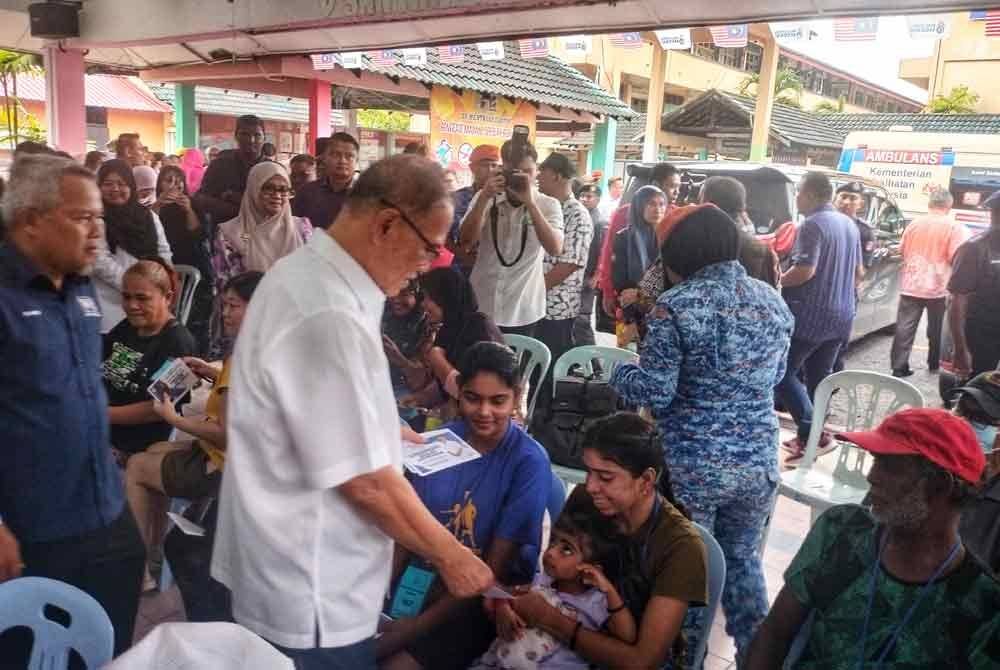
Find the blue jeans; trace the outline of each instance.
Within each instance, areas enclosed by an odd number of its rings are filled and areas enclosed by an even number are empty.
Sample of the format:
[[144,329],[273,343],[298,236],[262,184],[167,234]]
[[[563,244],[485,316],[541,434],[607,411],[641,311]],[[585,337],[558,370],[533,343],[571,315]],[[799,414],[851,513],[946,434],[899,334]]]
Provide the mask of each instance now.
[[372,637],[354,644],[342,647],[328,648],[294,649],[286,648],[270,643],[277,649],[286,656],[293,660],[296,670],[376,670],[375,639]]
[[[839,351],[844,342],[842,337],[818,342],[813,342],[792,338],[788,354],[786,373],[775,389],[777,396],[796,422],[798,437],[803,443],[807,440],[810,433],[813,410],[813,398],[817,385],[831,373]],[[805,385],[799,377],[800,371],[804,371]]]

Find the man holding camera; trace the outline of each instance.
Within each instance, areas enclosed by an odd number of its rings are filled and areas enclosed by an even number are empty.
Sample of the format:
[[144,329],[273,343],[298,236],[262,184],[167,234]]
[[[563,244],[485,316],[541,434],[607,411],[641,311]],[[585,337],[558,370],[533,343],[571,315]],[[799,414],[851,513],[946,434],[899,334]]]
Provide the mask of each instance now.
[[535,336],[538,323],[546,316],[546,289],[543,265],[544,254],[558,256],[563,251],[562,210],[558,200],[537,192],[533,186],[537,171],[537,152],[527,141],[526,134],[515,133],[514,138],[504,143],[501,152],[503,171],[494,173],[473,198],[460,227],[460,242],[463,249],[470,250],[479,242],[479,251],[470,278],[483,312],[491,317],[503,333]]

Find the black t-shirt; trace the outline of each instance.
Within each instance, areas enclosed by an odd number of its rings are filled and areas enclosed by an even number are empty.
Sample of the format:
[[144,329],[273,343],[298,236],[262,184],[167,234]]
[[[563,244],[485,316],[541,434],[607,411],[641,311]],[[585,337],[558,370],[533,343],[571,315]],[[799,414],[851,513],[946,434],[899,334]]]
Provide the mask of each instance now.
[[953,261],[953,270],[948,289],[951,293],[968,295],[967,329],[982,329],[1000,338],[1000,229],[992,228],[986,232],[964,243],[958,250]]
[[211,224],[217,225],[235,217],[239,213],[240,198],[245,190],[249,172],[257,161],[245,162],[237,150],[231,149],[222,152],[207,168],[197,195],[206,195],[221,199],[223,194],[228,191],[234,193],[237,197],[225,206],[214,204],[210,206],[204,202],[205,211],[211,218]]
[[[169,359],[197,354],[197,346],[194,338],[184,326],[175,321],[170,321],[159,334],[151,337],[141,337],[127,319],[122,321],[104,337],[103,381],[108,395],[109,405],[113,407],[151,400],[147,389],[152,382],[151,376]],[[122,451],[133,453],[146,449],[150,444],[168,439],[171,428],[167,423],[161,421],[153,423],[111,426],[111,444]]]
[[996,475],[985,485],[977,498],[963,510],[961,519],[960,532],[963,541],[970,552],[992,571],[994,576],[1000,577],[1000,475]]

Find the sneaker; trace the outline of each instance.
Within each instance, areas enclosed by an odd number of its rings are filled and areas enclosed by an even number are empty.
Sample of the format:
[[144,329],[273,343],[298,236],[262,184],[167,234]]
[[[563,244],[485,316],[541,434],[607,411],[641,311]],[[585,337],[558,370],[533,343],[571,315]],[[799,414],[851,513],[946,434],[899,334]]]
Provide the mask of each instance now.
[[909,368],[904,368],[906,369],[892,370],[892,376],[899,378],[904,378],[912,376],[915,372]]

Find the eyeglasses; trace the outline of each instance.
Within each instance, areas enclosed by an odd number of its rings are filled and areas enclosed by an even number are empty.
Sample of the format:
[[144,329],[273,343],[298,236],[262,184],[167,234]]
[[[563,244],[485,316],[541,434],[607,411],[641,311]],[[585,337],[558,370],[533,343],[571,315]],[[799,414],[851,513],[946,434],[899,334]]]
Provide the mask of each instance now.
[[417,236],[423,244],[426,252],[431,259],[435,259],[441,254],[441,246],[433,243],[421,232],[417,226],[404,212],[400,207],[383,198],[379,202],[384,206],[396,210],[399,214],[401,218]]
[[284,186],[278,186],[267,184],[261,187],[261,192],[265,194],[277,195],[283,197],[288,197],[292,195],[293,191],[291,188]]

